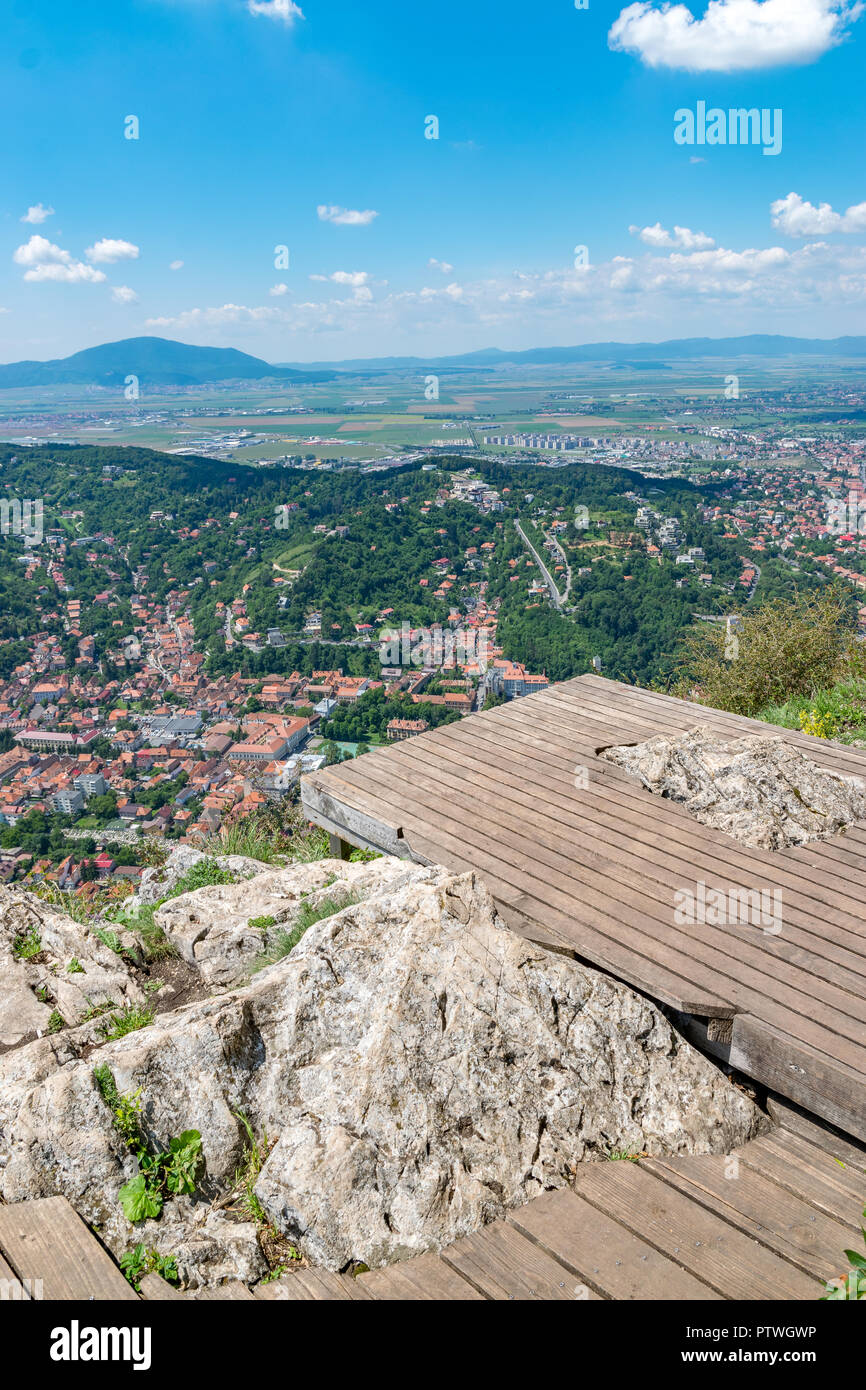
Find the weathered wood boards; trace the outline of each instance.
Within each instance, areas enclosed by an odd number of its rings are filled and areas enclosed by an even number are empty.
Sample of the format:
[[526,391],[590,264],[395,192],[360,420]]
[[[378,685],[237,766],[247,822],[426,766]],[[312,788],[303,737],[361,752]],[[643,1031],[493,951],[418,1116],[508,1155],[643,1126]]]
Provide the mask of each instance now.
[[[731,737],[753,732],[791,742],[832,771],[866,777],[866,753],[591,676],[580,678],[303,779],[303,803],[310,818],[347,842],[483,875],[508,925],[549,948],[570,952],[689,1015],[731,1021],[727,1029],[715,1028],[731,1064],[852,1134],[866,1136],[866,825],[809,847],[773,853],[754,850],[695,820],[680,806],[651,795],[631,776],[597,756],[605,746],[707,725]],[[675,919],[675,894],[701,883],[724,892],[768,889],[782,893],[782,930],[768,933],[747,922],[682,924]]]
[[21,1280],[30,1281],[31,1289],[40,1289],[38,1296],[48,1300],[136,1300],[137,1296],[115,1263],[65,1198],[57,1196],[10,1205],[0,1205],[0,1254]]

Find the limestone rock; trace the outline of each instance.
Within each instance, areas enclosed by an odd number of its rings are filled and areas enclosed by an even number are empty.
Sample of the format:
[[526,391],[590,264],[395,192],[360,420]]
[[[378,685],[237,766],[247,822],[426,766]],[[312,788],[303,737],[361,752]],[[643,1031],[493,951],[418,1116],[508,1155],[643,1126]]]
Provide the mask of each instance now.
[[268,942],[268,928],[249,924],[272,918],[271,930],[291,931],[304,904],[314,909],[327,900],[342,901],[348,894],[362,899],[405,880],[412,874],[412,867],[397,858],[382,858],[366,863],[352,863],[336,859],[326,859],[261,873],[252,882],[207,886],[166,902],[155,914],[155,920],[182,957],[197,967],[207,985],[213,988],[225,988],[245,982],[255,958],[262,954]]
[[728,741],[709,728],[697,728],[674,738],[659,736],[640,744],[609,747],[600,756],[639,778],[646,790],[682,803],[699,822],[723,831],[743,843],[756,848],[775,850],[831,837],[866,817],[866,784],[861,779],[842,777],[818,766],[800,750],[773,736],[751,735]]
[[[144,998],[124,960],[100,939],[90,927],[78,923],[26,890],[5,887],[0,894],[0,1048],[19,1046],[25,1039],[44,1033],[55,1010],[69,1026],[79,1023],[93,1007],[111,1002],[119,1007],[131,1003],[141,1003]],[[16,942],[38,938],[39,952],[27,960],[15,953]]]
[[164,864],[144,869],[136,893],[130,902],[133,909],[140,905],[153,905],[172,892],[195,865],[206,858],[214,858],[219,867],[233,874],[240,879],[247,879],[268,870],[271,866],[261,861],[241,855],[225,855],[209,856],[190,846],[178,845],[170,854]]

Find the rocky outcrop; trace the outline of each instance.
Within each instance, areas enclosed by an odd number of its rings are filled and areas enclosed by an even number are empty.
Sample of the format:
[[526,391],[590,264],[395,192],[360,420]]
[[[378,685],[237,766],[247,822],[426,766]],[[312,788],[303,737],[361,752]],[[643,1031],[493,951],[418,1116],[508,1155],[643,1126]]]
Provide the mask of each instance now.
[[212,988],[226,988],[245,981],[256,959],[261,956],[274,932],[292,930],[303,907],[314,910],[349,897],[364,899],[409,880],[414,868],[397,858],[383,858],[367,863],[349,863],[337,860],[322,860],[258,874],[252,882],[209,886],[169,901],[156,911],[155,919],[179,954],[198,969],[204,981]]
[[137,891],[131,902],[133,909],[139,905],[154,905],[174,892],[181,881],[195,865],[206,859],[210,859],[237,879],[248,879],[268,870],[271,866],[261,861],[239,855],[224,855],[210,856],[190,846],[177,845],[163,864],[144,868]]
[[697,728],[674,738],[659,736],[640,744],[609,747],[600,756],[639,778],[647,791],[680,802],[699,822],[713,827],[752,847],[773,850],[827,838],[866,818],[866,783],[858,779],[842,777],[820,767],[797,748],[774,736],[751,735],[728,741],[709,728]]
[[[357,1259],[373,1267],[444,1245],[546,1189],[569,1184],[579,1164],[616,1150],[662,1154],[728,1151],[758,1133],[764,1122],[754,1103],[676,1034],[657,1008],[622,985],[567,958],[534,947],[505,928],[478,878],[385,859],[363,866],[330,861],[267,874],[233,890],[220,911],[240,928],[240,896],[246,891],[246,912],[292,920],[300,902],[350,889],[358,900],[310,926],[290,955],[253,975],[246,985],[159,1016],[150,1025],[85,1057],[68,1054],[61,1037],[38,1040],[0,1058],[0,1193],[8,1202],[62,1191],[117,1253],[144,1239],[163,1253],[174,1253],[193,1285],[257,1267],[250,1231],[211,1206],[232,1189],[246,1144],[242,1115],[269,1150],[255,1189],[267,1219],[314,1263],[338,1270]],[[93,1080],[94,1063],[107,1063],[121,1092],[140,1091],[143,1127],[156,1146],[190,1127],[201,1131],[207,1171],[196,1198],[169,1201],[160,1220],[132,1228],[118,1205],[117,1192],[136,1167]],[[212,888],[193,894],[172,928],[197,960],[195,945],[218,940]],[[210,915],[204,937],[185,936],[194,898]]]
[[81,925],[25,890],[4,888],[0,894],[0,1049],[14,1047],[55,1027],[78,1024],[99,1006],[111,1002],[117,1006],[143,1002],[143,996],[124,960],[90,929]]

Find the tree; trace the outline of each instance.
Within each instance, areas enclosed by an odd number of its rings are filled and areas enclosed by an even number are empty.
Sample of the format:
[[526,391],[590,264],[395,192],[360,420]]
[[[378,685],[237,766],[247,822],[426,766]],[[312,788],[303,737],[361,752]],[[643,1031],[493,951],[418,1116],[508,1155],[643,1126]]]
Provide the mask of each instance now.
[[833,586],[817,594],[799,595],[791,600],[775,599],[747,612],[734,623],[704,624],[688,635],[680,661],[680,693],[689,693],[694,687],[702,704],[752,717],[768,706],[782,704],[795,695],[809,696],[846,676],[855,657],[856,630],[853,600],[840,588]]

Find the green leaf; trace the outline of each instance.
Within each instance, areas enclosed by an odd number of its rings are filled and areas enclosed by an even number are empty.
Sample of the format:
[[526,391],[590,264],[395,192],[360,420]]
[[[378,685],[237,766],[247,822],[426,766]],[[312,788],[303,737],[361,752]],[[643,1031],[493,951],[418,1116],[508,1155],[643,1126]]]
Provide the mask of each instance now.
[[859,1270],[866,1271],[866,1257],[853,1250],[845,1250],[844,1252],[846,1257],[854,1268]]
[[159,1217],[162,1207],[162,1200],[159,1193],[148,1187],[144,1174],[139,1174],[124,1185],[120,1190],[119,1197],[125,1216],[133,1223],[149,1218]]
[[170,1139],[169,1148],[172,1153],[181,1154],[185,1160],[197,1157],[201,1150],[202,1144],[202,1139],[199,1131],[193,1129],[185,1131],[179,1136]]

